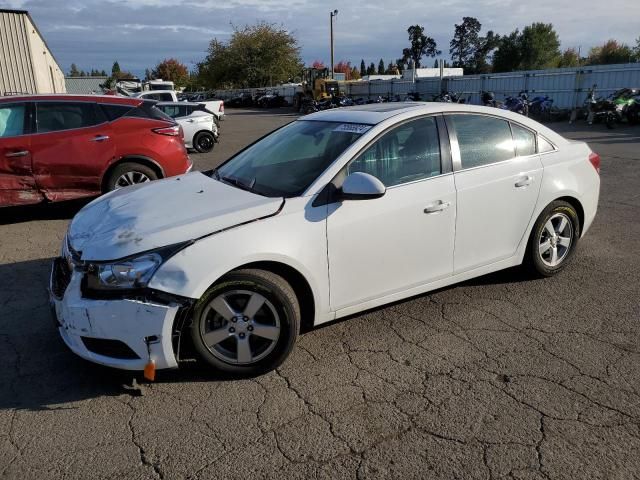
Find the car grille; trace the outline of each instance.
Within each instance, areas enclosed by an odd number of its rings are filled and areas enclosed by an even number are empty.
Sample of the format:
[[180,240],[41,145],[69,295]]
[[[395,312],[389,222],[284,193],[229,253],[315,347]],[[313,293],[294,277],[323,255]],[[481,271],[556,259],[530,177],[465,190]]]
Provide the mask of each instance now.
[[54,296],[60,300],[63,296],[70,282],[72,272],[66,260],[61,257],[57,257],[53,262],[51,278],[51,291]]
[[127,345],[123,342],[118,340],[102,339],[87,337],[81,337],[83,343],[88,350],[96,354],[108,357],[120,359],[139,359],[140,357]]

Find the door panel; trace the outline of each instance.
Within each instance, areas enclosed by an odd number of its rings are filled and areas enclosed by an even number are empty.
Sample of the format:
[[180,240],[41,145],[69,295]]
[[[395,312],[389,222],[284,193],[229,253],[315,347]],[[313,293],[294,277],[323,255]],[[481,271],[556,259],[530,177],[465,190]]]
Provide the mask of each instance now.
[[99,118],[86,118],[91,114],[82,109],[92,104],[67,102],[47,103],[37,104],[37,133],[32,138],[33,168],[37,184],[47,197],[53,200],[95,194],[100,192],[100,182],[102,174],[110,163],[115,153],[115,141],[110,124]]
[[32,170],[31,136],[27,134],[29,130],[27,110],[27,104],[22,103],[10,104],[2,103],[0,107],[0,206],[19,205],[40,202],[43,198],[37,189]]
[[[514,255],[530,221],[538,197],[543,173],[542,164],[538,154],[516,157],[516,145],[519,151],[527,151],[527,142],[518,136],[513,143],[508,122],[496,118],[477,115],[452,115],[446,118],[452,138],[452,147],[456,169],[454,175],[457,192],[457,209],[454,267],[454,275],[508,258]],[[464,117],[462,121],[450,121],[457,117]]]
[[348,200],[330,205],[327,226],[331,307],[337,310],[437,280],[452,275],[456,207],[455,188],[452,174],[442,175],[442,157],[436,116],[424,116],[404,122],[384,133],[344,168],[342,176],[357,172],[367,173],[380,179],[387,188],[385,195],[375,200]]
[[[336,310],[452,275],[456,203],[453,176],[449,174],[388,189],[384,196],[375,200],[347,201],[329,206],[327,229],[332,311]],[[432,209],[434,213],[425,213],[425,209]]]

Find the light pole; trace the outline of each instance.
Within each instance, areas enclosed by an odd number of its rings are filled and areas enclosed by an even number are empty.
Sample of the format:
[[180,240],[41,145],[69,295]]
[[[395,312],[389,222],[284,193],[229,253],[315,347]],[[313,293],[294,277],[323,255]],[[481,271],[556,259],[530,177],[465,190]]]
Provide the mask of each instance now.
[[333,25],[334,17],[336,17],[338,13],[337,9],[333,10],[335,11],[330,12],[330,46],[331,68],[331,78],[334,79],[334,46],[333,29]]

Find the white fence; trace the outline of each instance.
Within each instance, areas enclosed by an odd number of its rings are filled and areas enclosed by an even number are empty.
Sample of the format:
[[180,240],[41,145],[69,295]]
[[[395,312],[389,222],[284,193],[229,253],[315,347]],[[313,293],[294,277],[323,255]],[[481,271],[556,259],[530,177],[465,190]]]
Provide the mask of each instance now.
[[[590,88],[596,83],[598,96],[606,96],[620,88],[640,88],[640,63],[622,64],[526,71],[492,74],[437,78],[429,78],[417,79],[415,83],[402,79],[349,82],[343,90],[342,84],[340,93],[357,98],[374,99],[380,96],[386,97],[403,96],[410,92],[418,92],[424,100],[429,100],[444,90],[458,93],[469,103],[480,104],[480,92],[485,91],[495,92],[497,100],[524,91],[528,93],[530,99],[539,95],[547,95],[554,100],[554,105],[561,108],[573,108],[582,105]],[[253,89],[219,90],[214,93],[220,98],[228,100],[242,92],[249,92],[253,95],[258,90],[276,91],[291,104],[296,90],[295,86]]]

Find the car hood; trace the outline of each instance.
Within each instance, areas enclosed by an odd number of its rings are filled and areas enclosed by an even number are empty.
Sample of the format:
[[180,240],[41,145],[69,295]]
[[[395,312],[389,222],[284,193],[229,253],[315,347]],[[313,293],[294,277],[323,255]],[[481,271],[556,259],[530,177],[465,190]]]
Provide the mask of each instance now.
[[68,239],[70,246],[81,255],[81,260],[115,260],[153,249],[195,239],[254,220],[276,214],[282,206],[283,199],[265,197],[234,187],[213,179],[199,172],[193,172],[188,174],[116,190],[95,200],[86,206],[74,217],[69,228]]

